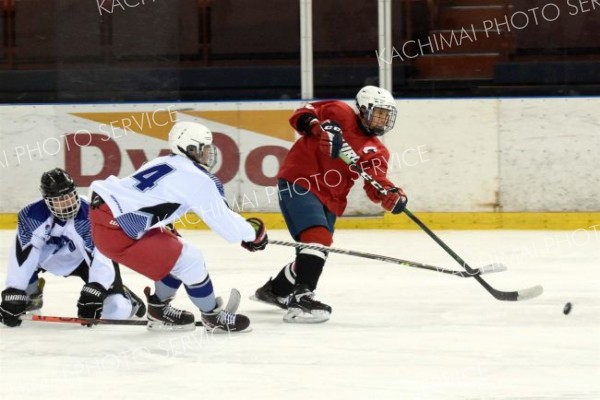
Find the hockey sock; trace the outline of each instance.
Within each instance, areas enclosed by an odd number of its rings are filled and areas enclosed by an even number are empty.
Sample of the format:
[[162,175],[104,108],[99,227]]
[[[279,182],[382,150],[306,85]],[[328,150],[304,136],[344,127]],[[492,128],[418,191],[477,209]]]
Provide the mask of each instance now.
[[[315,290],[327,257],[327,253],[326,249],[321,250],[304,248],[298,251],[295,264],[295,271],[297,276],[296,281],[297,284],[306,284],[312,292]],[[332,245],[333,239],[333,234],[330,230],[323,226],[313,226],[301,232],[299,236],[301,242],[311,245],[320,245],[326,248]]]
[[272,281],[272,290],[274,294],[280,297],[285,297],[291,293],[296,281],[296,275],[293,269],[293,262],[283,267],[276,277]]
[[185,285],[185,288],[191,301],[203,312],[207,313],[213,311],[217,305],[213,287],[212,282],[208,275],[203,282],[195,284],[189,285]]
[[180,280],[171,275],[167,275],[166,277],[159,281],[155,281],[155,295],[162,301],[168,298],[173,297],[178,289],[182,283]]
[[326,256],[324,253],[319,251],[306,249],[302,249],[298,255],[295,262],[296,276],[296,284],[306,284],[312,292],[315,290],[319,279],[324,267]]

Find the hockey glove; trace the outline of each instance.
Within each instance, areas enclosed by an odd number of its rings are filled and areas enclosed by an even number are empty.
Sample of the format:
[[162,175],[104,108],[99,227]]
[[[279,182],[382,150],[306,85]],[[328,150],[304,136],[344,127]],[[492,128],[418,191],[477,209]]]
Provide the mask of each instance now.
[[256,239],[253,241],[242,241],[240,245],[249,251],[253,252],[257,251],[264,250],[268,242],[268,238],[265,226],[261,219],[255,218],[250,218],[246,221],[251,224],[254,229],[256,233]]
[[103,303],[108,294],[107,290],[100,284],[95,282],[84,284],[80,294],[80,296],[77,304],[78,310],[78,317],[83,318],[96,319],[100,318],[103,308]]
[[296,122],[296,130],[300,133],[304,135],[315,135],[315,136],[319,135],[321,131],[320,122],[315,114],[311,112],[302,113],[298,118]]
[[10,327],[16,327],[21,325],[21,321],[20,316],[25,314],[28,297],[25,291],[13,288],[6,288],[1,294],[2,300],[0,306],[0,313],[2,320],[1,322]]
[[387,193],[382,199],[382,206],[385,210],[389,211],[393,214],[398,214],[402,212],[405,208],[408,200],[406,195],[402,189],[397,187],[386,188]]
[[332,121],[327,121],[321,124],[322,131],[320,135],[320,148],[323,153],[330,156],[332,160],[339,157],[341,149],[344,143],[342,135],[342,130],[338,124]]

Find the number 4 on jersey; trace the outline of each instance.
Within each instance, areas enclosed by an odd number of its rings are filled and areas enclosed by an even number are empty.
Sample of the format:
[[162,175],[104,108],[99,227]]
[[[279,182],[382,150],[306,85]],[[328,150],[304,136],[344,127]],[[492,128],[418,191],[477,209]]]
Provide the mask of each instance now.
[[156,186],[157,181],[173,171],[175,169],[168,164],[159,164],[152,167],[142,170],[131,177],[139,182],[133,186],[141,191],[145,191],[152,188]]

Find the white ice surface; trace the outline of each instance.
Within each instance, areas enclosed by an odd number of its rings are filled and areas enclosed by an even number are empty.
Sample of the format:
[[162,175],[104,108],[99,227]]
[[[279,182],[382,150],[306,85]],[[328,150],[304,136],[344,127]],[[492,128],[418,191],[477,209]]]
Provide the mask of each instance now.
[[[600,234],[591,228],[572,232],[530,231],[441,231],[437,234],[472,266],[501,261],[508,266],[508,271],[484,277],[491,285],[502,290],[513,290],[541,284],[545,291],[539,298],[523,302],[503,302],[493,299],[477,281],[332,253],[317,290],[317,298],[333,306],[331,321],[316,325],[284,324],[281,310],[247,300],[249,296],[293,256],[293,248],[270,246],[264,252],[249,253],[236,245],[230,245],[209,231],[183,231],[184,236],[204,251],[217,294],[227,295],[230,287],[238,287],[243,297],[240,310],[251,318],[253,331],[247,334],[210,336],[200,330],[183,333],[153,333],[142,327],[102,326],[89,329],[76,325],[26,321],[17,329],[0,326],[0,399],[30,399],[348,399],[600,399]],[[461,268],[422,231],[338,230],[335,247],[375,253],[457,269]],[[60,278],[45,274],[46,284],[44,315],[74,316],[81,283],[78,278]],[[4,280],[8,247],[14,244],[14,231],[0,231],[0,274]],[[123,267],[124,282],[140,295],[149,280]],[[182,289],[173,304],[191,310],[193,306]],[[270,237],[289,241],[286,231],[270,231]],[[574,304],[569,316],[562,315],[565,302]]]

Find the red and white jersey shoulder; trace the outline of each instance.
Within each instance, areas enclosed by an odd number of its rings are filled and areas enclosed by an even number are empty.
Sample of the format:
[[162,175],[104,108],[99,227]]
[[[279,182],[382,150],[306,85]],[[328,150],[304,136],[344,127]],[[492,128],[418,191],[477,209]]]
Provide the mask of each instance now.
[[252,228],[241,216],[230,209],[225,201],[223,186],[217,177],[185,157],[177,155],[172,155],[157,158],[147,163],[131,175],[124,178],[110,177],[105,180],[93,182],[89,189],[97,194],[106,202],[119,226],[132,238],[139,239],[150,229],[161,227],[179,220],[188,212],[194,212],[213,230],[229,242],[254,240],[256,234]]

